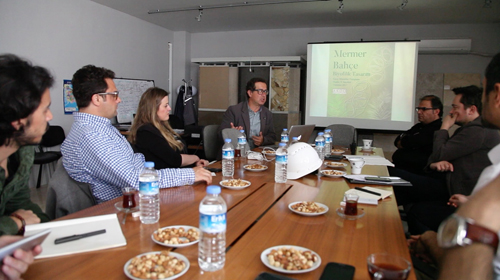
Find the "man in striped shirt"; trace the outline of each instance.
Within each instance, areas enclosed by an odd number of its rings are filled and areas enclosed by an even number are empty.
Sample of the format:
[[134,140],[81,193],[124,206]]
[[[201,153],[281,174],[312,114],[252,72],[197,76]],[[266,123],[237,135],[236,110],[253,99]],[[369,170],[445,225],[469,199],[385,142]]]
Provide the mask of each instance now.
[[[94,196],[99,203],[113,199],[122,195],[122,188],[129,186],[139,189],[139,175],[144,167],[145,157],[139,153],[134,153],[129,143],[111,123],[110,118],[117,116],[117,108],[121,100],[113,80],[114,72],[105,68],[88,65],[80,69],[74,74],[72,80],[73,92],[80,111],[73,114],[74,120],[71,130],[61,147],[63,155],[63,164],[70,177],[77,181],[90,184]],[[166,188],[192,184],[198,181],[204,181],[210,184],[212,180],[210,172],[201,167],[196,167],[192,169],[164,169],[158,170],[160,188]]]

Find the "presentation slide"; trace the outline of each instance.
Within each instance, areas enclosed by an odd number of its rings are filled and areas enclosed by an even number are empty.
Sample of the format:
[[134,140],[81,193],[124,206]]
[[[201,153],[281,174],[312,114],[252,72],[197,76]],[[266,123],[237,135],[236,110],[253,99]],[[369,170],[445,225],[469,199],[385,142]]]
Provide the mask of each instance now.
[[402,42],[385,42],[317,43],[308,45],[308,58],[306,104],[306,124],[314,124],[318,126],[327,126],[331,124],[350,124],[357,128],[383,130],[406,130],[414,124],[415,90],[418,48],[418,42],[410,41]]

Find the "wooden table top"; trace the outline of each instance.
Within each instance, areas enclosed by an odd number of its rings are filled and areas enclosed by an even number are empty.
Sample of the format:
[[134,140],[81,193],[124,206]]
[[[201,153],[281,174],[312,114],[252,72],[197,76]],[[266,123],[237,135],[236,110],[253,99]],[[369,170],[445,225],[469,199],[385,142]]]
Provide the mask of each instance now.
[[[36,260],[23,277],[29,279],[128,279],[123,272],[123,265],[131,258],[139,254],[152,251],[172,250],[189,258],[191,268],[181,279],[254,279],[262,272],[266,271],[280,274],[266,267],[260,260],[260,254],[267,248],[279,245],[293,245],[305,247],[317,253],[322,259],[320,267],[308,273],[287,275],[296,279],[318,279],[328,262],[337,262],[355,266],[356,270],[354,279],[369,279],[366,264],[367,255],[377,252],[387,252],[410,259],[403,228],[395,200],[392,196],[380,202],[378,206],[360,205],[365,213],[364,217],[354,221],[342,219],[336,212],[345,191],[355,186],[348,183],[342,178],[319,177],[311,174],[297,180],[289,180],[285,183],[274,183],[274,161],[263,163],[270,168],[262,172],[245,171],[242,165],[256,162],[243,159],[235,161],[235,178],[242,178],[253,183],[250,187],[240,190],[222,189],[222,196],[228,205],[226,243],[227,248],[225,268],[219,271],[207,273],[200,270],[197,262],[198,249],[196,245],[175,249],[158,245],[151,240],[151,233],[160,227],[175,225],[188,225],[198,227],[199,219],[198,206],[205,194],[206,184],[198,184],[161,190],[160,195],[161,202],[160,219],[158,223],[149,225],[141,224],[139,218],[127,217],[126,224],[121,226],[128,245],[117,248],[45,259]],[[320,216],[308,217],[295,214],[287,208],[291,202],[308,200],[323,203],[329,207],[329,212]],[[122,198],[119,198],[67,216],[61,219],[69,219],[114,213],[118,212],[113,205]],[[383,166],[364,166],[362,174],[387,175],[387,168]],[[218,184],[222,178],[218,172],[213,179],[213,184]],[[381,149],[376,149],[374,154],[383,156]],[[413,270],[408,279],[416,279]],[[119,221],[123,218],[123,213],[118,213]],[[350,166],[344,169],[350,175]],[[213,165],[220,166],[220,161]]]

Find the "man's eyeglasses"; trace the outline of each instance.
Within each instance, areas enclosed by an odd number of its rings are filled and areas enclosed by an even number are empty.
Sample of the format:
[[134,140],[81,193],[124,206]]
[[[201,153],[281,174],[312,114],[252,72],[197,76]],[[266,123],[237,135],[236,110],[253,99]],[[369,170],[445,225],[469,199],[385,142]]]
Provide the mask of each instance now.
[[113,92],[97,93],[98,94],[103,96],[107,95],[111,95],[114,96],[114,99],[117,99],[119,95],[119,91],[115,91]]
[[435,108],[423,107],[417,107],[414,109],[418,112],[420,110],[424,111],[431,110],[435,110]]
[[264,95],[262,94],[268,95],[269,90],[268,92],[268,90],[260,89],[255,89],[252,91],[257,91],[259,95]]

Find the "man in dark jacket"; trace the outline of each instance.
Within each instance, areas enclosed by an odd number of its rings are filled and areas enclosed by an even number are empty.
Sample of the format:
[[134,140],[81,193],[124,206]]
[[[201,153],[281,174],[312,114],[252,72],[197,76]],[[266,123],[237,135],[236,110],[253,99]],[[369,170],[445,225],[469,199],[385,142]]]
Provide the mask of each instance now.
[[252,149],[258,146],[274,144],[276,140],[276,135],[274,130],[272,114],[264,105],[266,101],[268,93],[268,89],[266,81],[260,78],[253,78],[248,82],[246,87],[247,91],[247,101],[229,107],[223,116],[223,120],[219,128],[219,135],[221,138],[221,131],[226,128],[232,128],[240,130],[244,130],[247,137],[247,141],[251,149]]
[[419,123],[415,125],[409,130],[401,134],[395,139],[394,144],[398,149],[393,155],[393,162],[396,168],[405,170],[417,174],[423,174],[425,166],[427,166],[428,159],[433,150],[433,144],[434,132],[440,129],[442,122],[441,118],[443,113],[443,105],[439,97],[432,95],[426,95],[420,99],[420,103],[416,108]]

